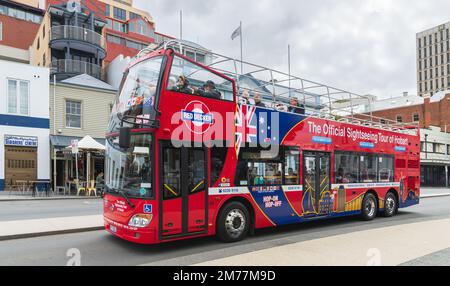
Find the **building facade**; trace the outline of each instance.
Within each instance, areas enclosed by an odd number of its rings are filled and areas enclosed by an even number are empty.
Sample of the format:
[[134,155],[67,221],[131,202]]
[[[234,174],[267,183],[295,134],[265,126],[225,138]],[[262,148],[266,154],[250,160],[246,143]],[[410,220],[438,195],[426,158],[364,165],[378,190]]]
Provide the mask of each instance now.
[[155,23],[151,15],[146,11],[135,8],[132,0],[121,1],[109,0],[97,0],[105,5],[105,10],[104,14],[107,24],[104,34],[107,42],[107,56],[105,60],[106,64],[108,64],[116,58],[117,56],[122,55],[125,57],[133,57],[142,49],[155,42]]
[[40,9],[31,1],[10,1],[0,0],[0,59],[25,63],[30,63],[30,47],[32,44],[35,36],[43,19],[44,11]]
[[417,70],[417,86],[418,94],[422,96],[427,94],[433,96],[440,91],[446,90],[450,90],[450,22],[449,22],[416,34],[416,38]]
[[430,126],[428,129],[421,129],[421,184],[425,186],[440,187],[449,187],[449,177],[450,155],[450,133],[443,132],[442,128]]
[[106,23],[96,10],[92,9],[89,5],[74,7],[62,1],[52,1],[60,3],[56,4],[51,3],[47,6],[45,16],[32,44],[31,55],[31,62],[33,65],[51,67],[51,76],[56,76],[58,81],[63,80],[81,74],[87,74],[104,81],[103,61],[106,56],[106,44],[102,33]]
[[0,60],[0,72],[0,191],[10,190],[26,182],[44,183],[50,180],[49,152],[49,76],[49,69],[25,64]]
[[390,120],[394,122],[409,123],[418,123],[421,129],[421,185],[428,186],[442,187],[449,186],[448,171],[450,164],[450,93],[439,92],[432,97],[425,95],[423,97],[415,95],[409,95],[381,100],[377,100],[364,107],[363,113],[368,114],[370,111],[373,116]]
[[[105,135],[116,90],[104,82],[85,74],[83,74],[59,82],[55,85],[51,82],[50,101],[50,133],[52,166],[52,170],[55,170],[54,166],[56,165],[56,172],[52,172],[52,176],[56,182],[56,186],[65,186],[67,182],[75,178],[76,169],[75,159],[71,151],[67,147],[71,145],[72,140],[76,140],[80,141],[84,136],[88,135],[94,138],[100,144],[105,145]],[[91,159],[91,167],[90,174],[97,174],[103,170],[104,160],[103,154],[93,152]],[[85,158],[82,153],[78,158],[79,162],[78,166],[81,179],[85,173],[87,164]]]

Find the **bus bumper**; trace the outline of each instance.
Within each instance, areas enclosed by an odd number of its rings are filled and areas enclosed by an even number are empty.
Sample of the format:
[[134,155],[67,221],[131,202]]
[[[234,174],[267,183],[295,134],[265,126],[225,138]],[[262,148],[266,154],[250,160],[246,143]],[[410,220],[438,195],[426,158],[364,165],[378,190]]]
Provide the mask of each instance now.
[[153,244],[157,243],[156,234],[154,230],[147,228],[136,228],[127,226],[111,220],[107,218],[104,218],[104,224],[105,230],[117,237],[118,237],[124,240],[136,243],[145,244]]

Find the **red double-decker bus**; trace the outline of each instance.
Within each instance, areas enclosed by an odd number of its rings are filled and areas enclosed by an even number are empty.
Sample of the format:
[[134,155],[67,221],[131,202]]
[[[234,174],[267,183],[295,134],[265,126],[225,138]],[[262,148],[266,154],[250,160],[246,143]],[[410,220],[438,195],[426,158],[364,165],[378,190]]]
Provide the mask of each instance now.
[[151,244],[196,237],[216,235],[226,243],[241,240],[248,234],[257,229],[321,219],[358,215],[368,221],[379,215],[389,217],[395,215],[399,209],[419,204],[420,144],[418,125],[394,122],[372,116],[370,106],[371,99],[270,69],[236,60],[173,41],[165,44],[154,50],[143,50],[125,72],[119,93],[115,101],[107,135],[105,171],[104,222],[106,230],[123,239],[138,243]]

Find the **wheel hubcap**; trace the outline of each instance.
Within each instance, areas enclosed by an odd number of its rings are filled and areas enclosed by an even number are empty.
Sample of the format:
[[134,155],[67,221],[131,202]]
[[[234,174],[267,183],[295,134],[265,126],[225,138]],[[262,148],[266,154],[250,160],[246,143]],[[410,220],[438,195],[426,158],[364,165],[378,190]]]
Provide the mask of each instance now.
[[395,201],[390,195],[386,200],[385,206],[386,210],[387,213],[389,214],[393,213],[393,212],[395,208]]
[[246,224],[245,216],[243,212],[241,210],[237,209],[232,209],[228,214],[225,221],[225,226],[227,231],[229,235],[235,238],[236,237],[240,236],[243,232],[245,228]]
[[375,211],[375,203],[373,199],[371,199],[367,201],[365,205],[365,209],[368,216],[371,217],[374,215]]

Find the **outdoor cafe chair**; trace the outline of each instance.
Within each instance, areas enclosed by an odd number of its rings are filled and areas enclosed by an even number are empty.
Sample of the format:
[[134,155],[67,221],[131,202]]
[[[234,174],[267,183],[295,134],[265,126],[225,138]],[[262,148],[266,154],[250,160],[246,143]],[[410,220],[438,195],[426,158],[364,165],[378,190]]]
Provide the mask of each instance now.
[[89,184],[88,183],[87,191],[87,195],[90,196],[91,196],[91,192],[94,192],[94,195],[97,196],[97,192],[95,184],[95,180],[91,180]]

